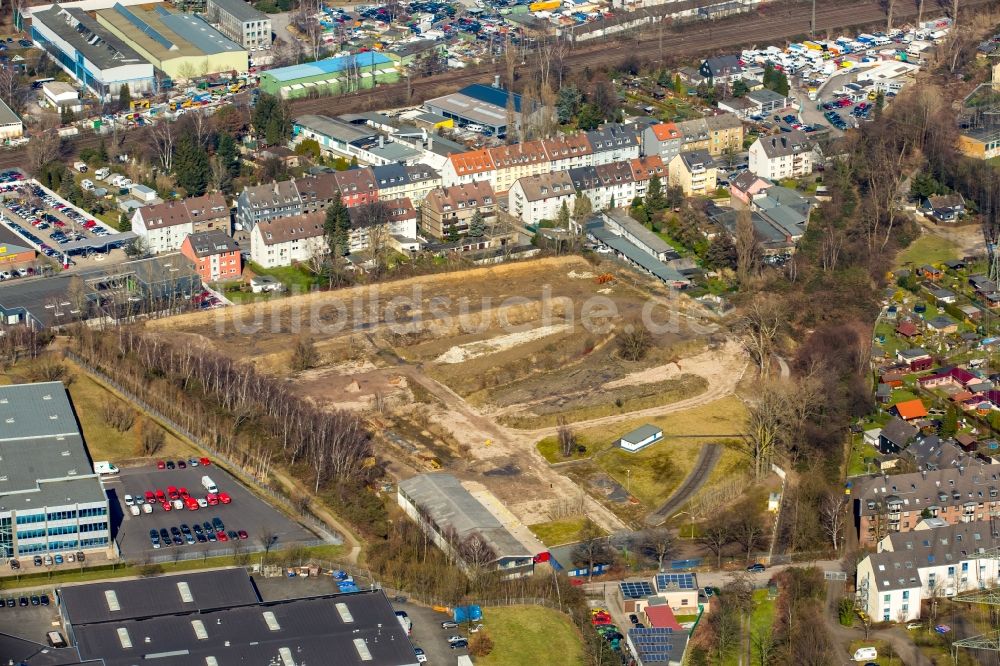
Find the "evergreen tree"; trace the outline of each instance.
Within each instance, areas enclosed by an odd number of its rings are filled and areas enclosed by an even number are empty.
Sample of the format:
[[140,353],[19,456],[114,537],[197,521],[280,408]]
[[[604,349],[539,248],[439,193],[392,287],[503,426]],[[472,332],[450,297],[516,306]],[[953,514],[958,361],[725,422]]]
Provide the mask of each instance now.
[[230,179],[237,177],[240,172],[240,159],[235,140],[228,134],[222,134],[219,139],[219,144],[217,150],[217,155],[226,173]]
[[949,406],[943,418],[940,430],[941,437],[952,437],[957,433],[958,427],[958,413],[954,407],[955,406]]
[[61,123],[64,125],[68,125],[72,123],[75,119],[75,115],[69,106],[63,106],[60,113],[61,119]]
[[211,170],[207,152],[198,144],[193,136],[185,133],[178,141],[173,164],[177,185],[185,190],[189,196],[200,196],[205,193],[211,176]]
[[485,235],[485,229],[484,218],[481,210],[477,209],[474,213],[469,223],[468,234],[471,237],[479,238]]
[[126,83],[120,87],[118,101],[118,107],[120,111],[129,111],[131,106],[131,97],[129,85]]
[[324,232],[328,248],[332,257],[340,257],[349,253],[349,241],[350,219],[347,207],[343,203],[342,198],[339,192],[334,195],[332,203],[326,210],[326,215],[324,225]]
[[739,79],[733,83],[732,89],[732,93],[733,97],[740,98],[745,96],[749,92],[747,84],[741,79]]
[[644,201],[645,207],[652,216],[666,209],[667,203],[663,189],[662,182],[658,174],[654,174],[650,179]]
[[568,229],[570,222],[570,213],[569,208],[565,200],[564,200],[561,205],[558,215],[558,219],[557,219],[559,228]]
[[679,97],[682,97],[686,95],[686,89],[681,78],[679,74],[674,77],[673,87],[675,95]]
[[574,85],[568,85],[559,90],[556,103],[557,116],[560,123],[565,124],[569,123],[578,112],[583,98],[582,94],[578,88]]
[[715,269],[735,269],[737,266],[737,254],[735,246],[730,235],[726,233],[717,233],[711,242],[705,254],[705,263],[709,266]]
[[109,161],[109,156],[104,138],[102,137],[99,144],[97,155],[97,159],[99,163],[104,164]]
[[777,70],[769,63],[765,65],[763,80],[765,88],[769,89],[782,95],[787,96],[789,89],[789,85],[787,77],[784,73]]
[[596,105],[588,103],[581,107],[577,117],[577,124],[579,129],[586,130],[592,130],[597,128],[605,118]]
[[589,198],[581,192],[578,191],[574,200],[572,216],[573,220],[578,224],[582,224],[585,219],[592,213],[592,204]]

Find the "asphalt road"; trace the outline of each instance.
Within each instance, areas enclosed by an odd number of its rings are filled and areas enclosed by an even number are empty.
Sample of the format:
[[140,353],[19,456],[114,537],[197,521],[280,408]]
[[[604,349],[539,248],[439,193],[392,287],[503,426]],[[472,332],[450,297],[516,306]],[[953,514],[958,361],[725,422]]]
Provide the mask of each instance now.
[[660,508],[648,515],[645,520],[647,524],[653,526],[660,525],[681,509],[685,502],[699,490],[714,469],[721,455],[723,449],[722,445],[715,443],[709,443],[702,447],[694,468],[679,487]]
[[[112,510],[113,523],[119,523],[115,537],[125,557],[134,561],[142,561],[147,558],[172,559],[176,551],[217,555],[233,553],[234,544],[230,542],[211,542],[154,549],[150,543],[149,530],[203,522],[219,517],[225,524],[227,530],[247,530],[250,539],[241,542],[245,552],[261,548],[258,537],[269,530],[278,536],[278,545],[312,540],[317,537],[257,497],[228,474],[215,466],[168,470],[157,470],[154,464],[142,467],[123,469],[120,475],[105,481],[111,503],[117,508]],[[194,511],[184,509],[166,512],[157,504],[151,514],[130,515],[124,504],[124,494],[142,495],[148,490],[162,489],[165,493],[168,486],[186,487],[193,497],[204,497],[206,492],[201,483],[201,477],[208,474],[222,490],[232,497],[232,504],[211,506]]]

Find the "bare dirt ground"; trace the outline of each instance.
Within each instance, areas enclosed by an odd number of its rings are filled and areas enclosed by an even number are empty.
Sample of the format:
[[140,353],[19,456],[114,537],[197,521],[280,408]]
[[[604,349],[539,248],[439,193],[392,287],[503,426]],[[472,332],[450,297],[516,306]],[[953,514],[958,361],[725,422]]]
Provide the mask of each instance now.
[[[628,397],[653,390],[650,408],[578,420],[579,428],[680,411],[732,393],[747,362],[744,354],[696,304],[622,270],[611,284],[597,284],[593,275],[604,272],[578,257],[560,257],[418,278],[382,285],[294,296],[261,304],[249,304],[148,322],[150,329],[252,362],[262,369],[287,379],[295,392],[323,406],[360,411],[376,423],[382,440],[377,453],[397,479],[440,466],[464,480],[482,483],[525,524],[549,521],[558,507],[570,500],[610,533],[626,527],[617,516],[540,457],[534,444],[555,428],[520,430],[497,423],[498,413],[533,413],[602,401],[611,390]],[[644,361],[629,364],[616,356],[615,331],[638,318],[652,303],[670,316],[674,325],[654,334],[654,345]],[[295,339],[310,336],[321,360],[318,368],[291,374],[288,363]],[[668,404],[655,400],[657,393],[694,377],[697,395],[678,395]],[[583,325],[585,311],[605,307],[591,318],[592,328]]]
[[954,227],[947,227],[934,224],[920,216],[919,221],[923,233],[940,237],[958,246],[959,250],[959,256],[980,256],[985,255],[986,249],[982,231],[978,224],[972,224]]

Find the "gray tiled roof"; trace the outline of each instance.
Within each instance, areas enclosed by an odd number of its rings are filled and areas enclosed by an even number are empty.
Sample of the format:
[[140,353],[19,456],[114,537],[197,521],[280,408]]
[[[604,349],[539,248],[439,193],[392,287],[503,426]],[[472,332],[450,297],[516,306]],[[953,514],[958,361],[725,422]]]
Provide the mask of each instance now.
[[986,464],[971,458],[967,465],[936,470],[885,476],[877,476],[856,481],[851,493],[858,500],[858,509],[862,515],[873,515],[881,510],[885,502],[897,499],[902,503],[902,510],[919,512],[930,507],[958,506],[968,503],[979,503],[1000,500],[1000,464]]

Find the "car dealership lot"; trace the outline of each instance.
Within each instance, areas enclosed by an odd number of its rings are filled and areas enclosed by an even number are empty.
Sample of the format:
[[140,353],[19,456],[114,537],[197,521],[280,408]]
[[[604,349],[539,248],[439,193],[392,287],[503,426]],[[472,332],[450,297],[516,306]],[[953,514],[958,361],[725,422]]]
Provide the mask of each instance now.
[[[278,537],[276,547],[315,540],[316,536],[257,497],[230,475],[215,465],[158,470],[155,462],[142,467],[122,469],[121,475],[104,480],[111,502],[118,505],[113,512],[122,514],[116,537],[125,558],[133,561],[187,559],[193,555],[219,555],[233,552],[236,547],[245,552],[262,549],[259,536],[270,531]],[[160,503],[153,504],[151,513],[141,512],[134,517],[125,503],[125,494],[144,498],[146,491],[167,493],[168,487],[185,488],[192,498],[205,499],[209,492],[201,484],[204,475],[210,476],[220,491],[231,496],[231,503],[212,505],[197,510],[175,509],[166,512]],[[224,522],[225,530],[246,531],[249,538],[240,541],[241,546],[235,546],[232,541],[196,541],[191,544],[181,535],[182,544],[154,548],[150,538],[150,530],[160,530],[187,525],[193,528],[195,524],[212,523],[216,517]]]

